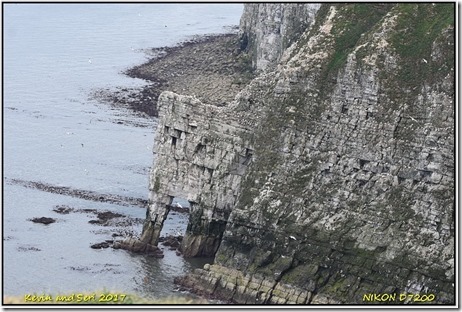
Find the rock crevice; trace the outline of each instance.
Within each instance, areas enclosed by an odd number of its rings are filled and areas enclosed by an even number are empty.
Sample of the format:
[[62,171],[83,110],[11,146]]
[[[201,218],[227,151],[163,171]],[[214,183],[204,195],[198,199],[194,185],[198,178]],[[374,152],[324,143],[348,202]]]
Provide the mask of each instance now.
[[[400,293],[435,294],[435,303],[454,303],[454,35],[453,4],[256,4],[248,4],[241,21],[241,46],[254,60],[254,66],[263,72],[254,79],[226,106],[205,105],[193,97],[164,92],[159,99],[159,121],[156,138],[157,156],[150,180],[150,203],[143,238],[146,243],[155,245],[173,197],[186,198],[191,204],[191,216],[182,246],[185,256],[215,256],[215,262],[184,277],[179,282],[202,293],[238,303],[314,304],[319,303],[364,303],[364,293]],[[291,43],[281,44],[284,38],[291,38]]]

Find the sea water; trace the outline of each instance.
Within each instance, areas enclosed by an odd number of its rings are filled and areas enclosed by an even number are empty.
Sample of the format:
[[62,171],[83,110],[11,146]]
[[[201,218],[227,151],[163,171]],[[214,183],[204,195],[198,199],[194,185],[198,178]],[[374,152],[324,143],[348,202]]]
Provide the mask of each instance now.
[[[96,217],[88,213],[58,214],[52,210],[55,206],[64,205],[78,209],[107,210],[142,220],[146,212],[144,208],[96,202],[24,187],[10,182],[15,179],[101,193],[147,199],[149,171],[154,158],[152,147],[156,118],[147,119],[98,103],[89,96],[95,90],[108,88],[141,86],[146,82],[124,76],[123,71],[146,60],[148,56],[144,51],[150,48],[174,45],[195,35],[226,33],[230,26],[237,25],[243,8],[241,4],[170,4],[164,3],[124,4],[16,4],[4,4],[3,149],[3,295],[50,294],[64,294],[110,290],[153,298],[177,295],[172,278],[186,273],[204,262],[186,260],[167,249],[163,259],[156,259],[110,248],[97,250],[91,249],[91,245],[111,238],[111,228],[87,223]],[[187,215],[175,214],[166,230],[175,231],[187,224]],[[49,225],[34,223],[29,219],[42,216],[56,218],[56,222]],[[133,230],[140,231],[142,226],[138,224]]]

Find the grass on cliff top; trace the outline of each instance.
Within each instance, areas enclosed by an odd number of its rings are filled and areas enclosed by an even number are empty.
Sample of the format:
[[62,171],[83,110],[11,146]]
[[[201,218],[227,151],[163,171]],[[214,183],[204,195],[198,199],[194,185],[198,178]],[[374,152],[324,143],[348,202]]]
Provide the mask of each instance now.
[[[396,26],[391,34],[389,41],[397,56],[398,66],[397,70],[392,72],[383,71],[381,75],[382,85],[387,96],[390,100],[389,110],[402,110],[403,115],[426,118],[428,105],[419,105],[417,98],[425,85],[430,86],[436,86],[447,79],[447,75],[454,75],[455,60],[454,41],[455,3],[403,3],[395,6],[393,13],[397,14]],[[395,137],[406,142],[411,142],[415,141],[416,122],[408,120],[407,127],[401,126],[395,132]],[[440,118],[436,115],[430,120],[434,126],[439,127]],[[386,112],[383,116],[390,116]],[[433,52],[439,53],[432,56]],[[451,92],[449,89],[444,92]]]
[[[334,51],[329,60],[320,82],[320,93],[326,95],[331,93],[331,89],[337,76],[338,72],[346,63],[348,54],[354,49],[362,35],[370,31],[392,8],[394,4],[382,3],[358,3],[354,4],[342,4],[337,6],[338,12],[332,29],[332,33],[335,37],[334,46]],[[328,5],[323,9],[328,11]]]
[[[399,75],[401,84],[410,88],[423,81],[431,79],[436,69],[426,64],[423,59],[430,61],[431,57],[433,43],[446,27],[455,25],[455,7],[454,3],[420,4],[407,4],[403,3],[395,7],[399,15],[396,30],[391,37],[391,43],[400,57],[401,61],[401,69]],[[454,66],[454,57],[455,53],[448,53],[445,66],[449,67]]]
[[347,59],[348,54],[352,51],[361,37],[361,35],[371,30],[374,25],[392,8],[393,4],[379,3],[374,4],[370,3],[359,3],[355,4],[346,4],[341,6],[339,12],[340,18],[334,25],[332,32],[336,36],[334,49],[335,51],[328,65],[328,71],[335,71],[345,64]]

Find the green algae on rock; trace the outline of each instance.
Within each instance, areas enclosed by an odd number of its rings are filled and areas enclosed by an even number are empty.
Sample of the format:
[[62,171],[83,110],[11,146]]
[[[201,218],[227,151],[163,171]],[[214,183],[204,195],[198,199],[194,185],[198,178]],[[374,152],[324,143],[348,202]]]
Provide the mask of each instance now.
[[[364,295],[391,293],[434,294],[434,303],[454,305],[454,18],[454,3],[374,4],[347,4],[297,4],[301,17],[294,13],[289,4],[245,4],[240,33],[242,53],[247,53],[260,74],[225,105],[212,105],[194,97],[165,92],[159,97],[159,122],[156,139],[157,157],[151,177],[149,209],[142,240],[146,244],[156,245],[172,199],[178,195],[191,203],[191,216],[181,248],[185,256],[215,256],[215,262],[182,278],[178,282],[200,293],[239,303],[313,304],[320,303],[369,303]],[[296,27],[291,18],[301,18]]]

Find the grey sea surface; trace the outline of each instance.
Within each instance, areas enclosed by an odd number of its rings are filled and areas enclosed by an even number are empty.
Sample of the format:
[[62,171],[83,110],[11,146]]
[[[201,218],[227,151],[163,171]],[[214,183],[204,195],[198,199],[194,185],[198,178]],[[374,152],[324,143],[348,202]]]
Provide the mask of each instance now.
[[[96,89],[142,86],[146,82],[124,76],[123,71],[146,60],[149,56],[146,51],[150,48],[174,45],[195,35],[223,33],[228,31],[230,26],[238,24],[243,4],[167,4],[154,3],[138,4],[23,4],[5,3],[4,7],[3,148],[3,295],[50,294],[65,294],[105,290],[122,293],[133,293],[150,298],[180,295],[175,289],[173,278],[204,264],[208,259],[186,260],[166,248],[164,259],[156,259],[110,248],[97,250],[89,246],[110,239],[121,227],[90,224],[96,215],[89,212],[55,213],[53,208],[64,205],[78,210],[87,209],[116,212],[130,217],[139,222],[124,226],[123,230],[139,233],[146,213],[145,208],[94,201],[25,187],[16,181],[29,181],[111,195],[147,199],[149,171],[154,158],[152,150],[156,120],[139,117],[127,111],[115,109],[91,99],[90,94]],[[163,235],[184,231],[188,216],[180,213],[170,213]],[[57,222],[47,225],[30,222],[35,217],[54,217]]]

